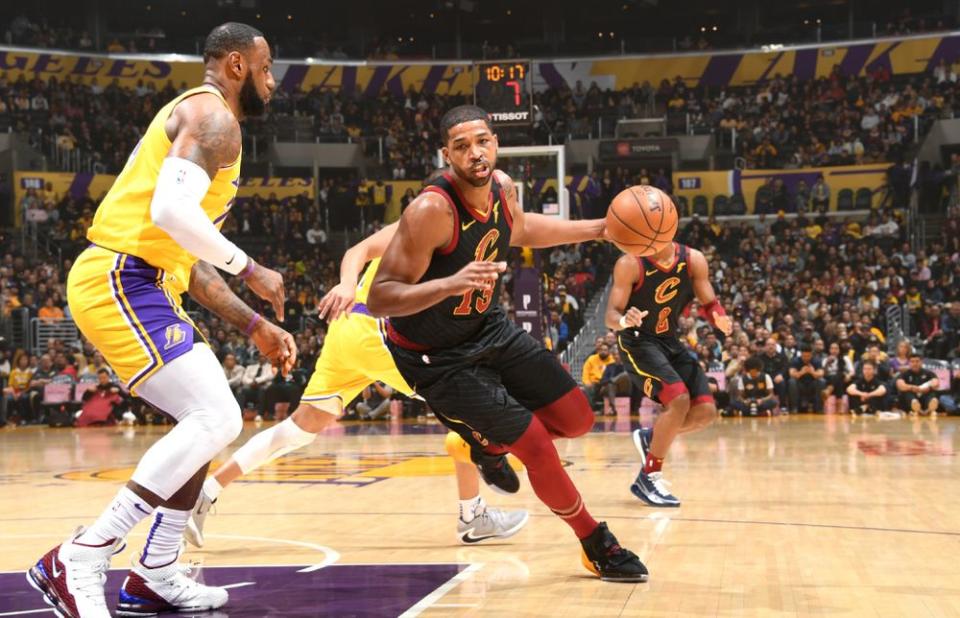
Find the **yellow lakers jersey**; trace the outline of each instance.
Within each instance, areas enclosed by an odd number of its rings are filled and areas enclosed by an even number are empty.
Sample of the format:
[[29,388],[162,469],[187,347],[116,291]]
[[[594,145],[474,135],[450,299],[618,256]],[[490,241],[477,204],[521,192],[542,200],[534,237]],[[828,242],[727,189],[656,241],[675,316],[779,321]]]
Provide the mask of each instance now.
[[[164,127],[177,104],[189,97],[201,93],[213,93],[227,105],[220,92],[211,86],[202,86],[184,92],[162,108],[151,122],[142,138],[130,155],[124,168],[99,206],[86,236],[91,242],[106,249],[139,257],[150,265],[163,271],[163,283],[167,289],[178,295],[187,291],[191,269],[197,258],[185,250],[164,231],[152,223],[150,207],[161,164],[172,146]],[[202,208],[213,223],[220,228],[235,198],[239,184],[241,156],[236,161],[218,171],[201,203]]]
[[380,258],[376,258],[370,261],[363,275],[358,283],[355,296],[355,302],[365,304],[367,301],[369,290],[381,260]]

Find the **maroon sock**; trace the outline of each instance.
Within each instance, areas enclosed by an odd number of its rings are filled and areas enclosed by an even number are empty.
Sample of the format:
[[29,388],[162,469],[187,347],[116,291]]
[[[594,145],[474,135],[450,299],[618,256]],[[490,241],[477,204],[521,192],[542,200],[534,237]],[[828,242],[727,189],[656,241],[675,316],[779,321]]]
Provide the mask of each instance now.
[[508,446],[509,450],[521,460],[526,467],[531,486],[541,501],[573,528],[578,538],[582,539],[590,535],[596,528],[598,524],[590,515],[583,503],[579,493],[564,469],[552,440],[551,435],[535,415],[527,429],[518,440]]
[[543,424],[553,438],[564,437],[570,438],[582,435],[590,431],[594,425],[595,417],[588,401],[582,390],[577,386],[549,405],[534,410],[534,414]]
[[644,466],[643,471],[648,474],[661,471],[664,459],[654,457],[652,454],[648,453]]

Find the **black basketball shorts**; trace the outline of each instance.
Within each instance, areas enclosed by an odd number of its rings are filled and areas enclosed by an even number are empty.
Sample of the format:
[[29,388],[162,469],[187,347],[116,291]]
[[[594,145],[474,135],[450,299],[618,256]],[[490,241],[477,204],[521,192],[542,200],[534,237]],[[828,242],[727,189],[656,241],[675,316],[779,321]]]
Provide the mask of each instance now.
[[454,348],[415,351],[401,346],[392,340],[387,343],[401,374],[416,393],[425,399],[440,421],[469,441],[475,441],[484,446],[491,444],[510,445],[520,438],[531,422],[533,411],[553,403],[575,388],[576,383],[551,352],[520,328],[501,314],[491,318],[474,338]]

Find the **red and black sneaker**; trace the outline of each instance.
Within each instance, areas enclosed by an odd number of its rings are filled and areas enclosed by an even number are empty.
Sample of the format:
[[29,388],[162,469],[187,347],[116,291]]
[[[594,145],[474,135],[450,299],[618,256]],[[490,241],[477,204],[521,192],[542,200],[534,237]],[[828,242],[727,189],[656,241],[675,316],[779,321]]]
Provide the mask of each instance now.
[[163,612],[207,611],[220,608],[227,603],[229,597],[227,589],[205,585],[190,577],[191,570],[189,566],[174,563],[158,568],[147,568],[138,561],[127,575],[120,590],[116,614],[123,616],[136,616],[153,615]]
[[94,546],[77,543],[78,531],[71,539],[47,552],[26,574],[28,583],[44,595],[45,602],[53,607],[58,616],[72,618],[108,618],[110,614],[104,596],[104,586],[111,557],[121,545],[121,540],[112,540],[100,545]]
[[582,548],[581,560],[584,566],[603,581],[632,583],[648,581],[648,570],[635,554],[626,548],[621,547],[615,536],[610,532],[605,522],[601,522],[590,536],[581,540]]

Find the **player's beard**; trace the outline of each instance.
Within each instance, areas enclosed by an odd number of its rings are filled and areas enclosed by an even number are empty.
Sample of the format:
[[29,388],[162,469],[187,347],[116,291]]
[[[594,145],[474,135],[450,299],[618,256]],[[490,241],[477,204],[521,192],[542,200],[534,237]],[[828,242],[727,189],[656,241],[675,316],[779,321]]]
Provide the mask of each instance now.
[[263,115],[266,110],[266,101],[260,96],[252,79],[252,73],[248,73],[240,92],[239,97],[239,101],[241,112],[244,117],[254,117]]

